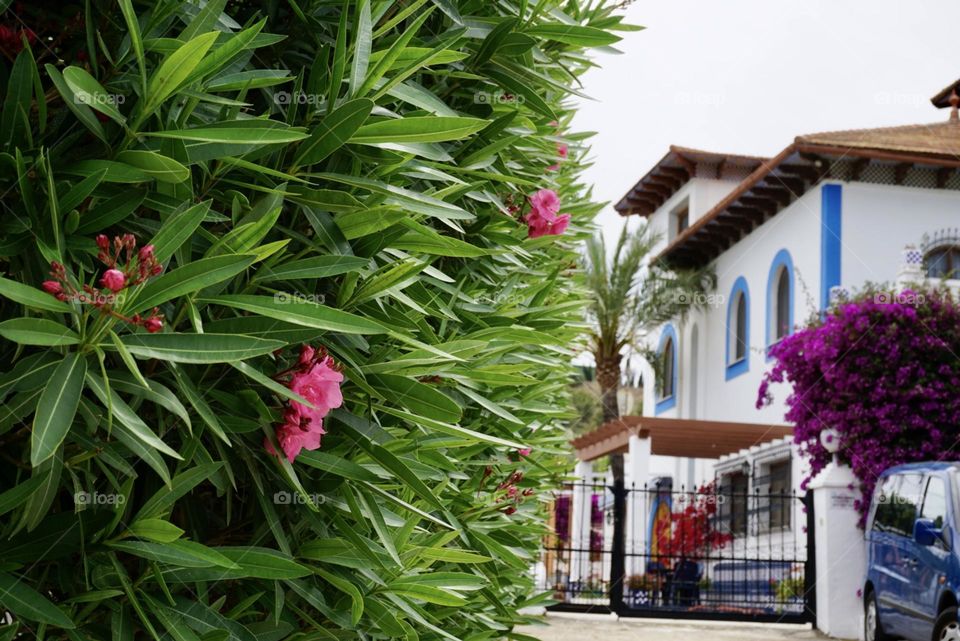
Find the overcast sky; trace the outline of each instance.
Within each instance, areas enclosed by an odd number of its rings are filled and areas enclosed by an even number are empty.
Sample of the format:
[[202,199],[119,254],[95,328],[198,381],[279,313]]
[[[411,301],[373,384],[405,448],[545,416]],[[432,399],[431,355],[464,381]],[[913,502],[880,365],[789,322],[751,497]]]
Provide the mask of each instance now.
[[[585,171],[586,182],[595,184],[596,199],[616,202],[674,144],[714,151],[770,156],[785,148],[796,135],[832,130],[945,121],[948,111],[934,109],[928,98],[960,76],[960,57],[957,50],[960,4],[957,0],[665,0],[655,2],[640,0],[627,9],[627,22],[645,26],[645,30],[630,33],[617,45],[623,55],[596,55],[600,67],[585,74],[584,89],[594,100],[583,102],[573,124],[576,130],[598,132],[591,142],[593,166]],[[607,233],[618,233],[622,221],[610,204],[598,218]]]

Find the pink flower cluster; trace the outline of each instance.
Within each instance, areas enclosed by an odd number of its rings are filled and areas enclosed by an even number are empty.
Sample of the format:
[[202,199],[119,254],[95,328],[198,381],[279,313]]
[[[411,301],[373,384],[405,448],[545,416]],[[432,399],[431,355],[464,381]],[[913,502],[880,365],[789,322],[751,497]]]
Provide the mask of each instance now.
[[[323,419],[331,409],[341,407],[343,400],[340,385],[345,378],[333,360],[322,347],[318,350],[304,344],[301,349],[297,365],[285,373],[293,373],[287,387],[311,403],[313,408],[291,400],[285,410],[283,423],[276,429],[276,436],[280,446],[289,461],[293,462],[302,449],[315,450],[320,447],[322,435],[326,433],[323,427]],[[278,455],[268,439],[264,439],[264,447],[272,455]]]
[[73,300],[92,305],[104,313],[132,324],[144,327],[150,333],[159,332],[163,326],[162,316],[156,307],[147,318],[137,314],[128,318],[113,310],[115,294],[128,287],[139,285],[162,272],[162,266],[155,257],[153,245],[146,245],[137,251],[135,237],[130,234],[114,237],[112,244],[104,234],[95,237],[99,250],[97,258],[107,267],[99,281],[102,290],[98,290],[91,285],[85,283],[78,289],[71,282],[63,265],[55,261],[51,262],[50,280],[42,282],[42,289],[61,301]]
[[558,215],[560,207],[560,199],[554,190],[542,189],[529,198],[531,209],[525,217],[528,227],[528,238],[535,238],[547,235],[562,235],[570,223],[570,214]]

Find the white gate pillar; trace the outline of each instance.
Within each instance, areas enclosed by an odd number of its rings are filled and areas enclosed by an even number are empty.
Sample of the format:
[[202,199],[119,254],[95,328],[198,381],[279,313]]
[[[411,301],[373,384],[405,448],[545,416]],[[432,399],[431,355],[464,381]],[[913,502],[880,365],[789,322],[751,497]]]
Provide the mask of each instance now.
[[[862,605],[858,595],[863,583],[866,571],[866,554],[864,534],[859,527],[859,515],[853,504],[860,497],[860,492],[849,487],[859,487],[859,481],[848,466],[837,463],[834,459],[810,484],[814,497],[816,563],[817,573],[815,580],[817,611],[817,628],[829,636],[848,639],[858,639],[862,633]],[[838,445],[838,434],[832,430],[825,430],[821,438],[828,450],[835,452]]]
[[570,566],[569,574],[571,582],[586,581],[589,575],[589,556],[592,509],[591,501],[593,477],[592,463],[588,461],[578,461],[575,468],[574,474],[576,478],[573,491],[571,515],[572,523]]
[[627,489],[632,491],[628,493],[627,510],[626,551],[628,556],[625,570],[628,580],[631,575],[646,573],[646,558],[642,555],[646,554],[646,529],[649,504],[644,488],[650,478],[651,450],[651,439],[647,437],[641,438],[636,434],[630,434],[628,441],[628,454]]

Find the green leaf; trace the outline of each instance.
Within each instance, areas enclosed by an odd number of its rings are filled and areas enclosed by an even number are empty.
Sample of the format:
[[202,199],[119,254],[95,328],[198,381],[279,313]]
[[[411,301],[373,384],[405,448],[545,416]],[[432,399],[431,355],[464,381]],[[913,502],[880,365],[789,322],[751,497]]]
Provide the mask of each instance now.
[[128,404],[112,389],[107,387],[103,379],[88,370],[86,374],[87,385],[108,411],[137,438],[147,446],[182,461],[181,455],[161,440]]
[[8,320],[0,323],[0,335],[10,341],[24,345],[53,346],[62,346],[79,344],[80,339],[79,335],[69,328],[57,322],[41,318],[31,318],[24,317]]
[[363,124],[368,117],[374,105],[373,101],[365,98],[359,98],[345,103],[322,119],[313,130],[308,140],[302,143],[293,164],[295,166],[312,165],[320,162],[348,141]]
[[556,23],[542,24],[527,28],[524,32],[528,35],[582,47],[594,47],[611,45],[621,40],[621,37],[608,31],[592,27],[586,26]]
[[210,201],[205,201],[192,206],[167,218],[150,243],[155,246],[154,255],[159,262],[165,263],[186,240],[192,237],[210,209]]
[[265,145],[272,144],[286,144],[307,138],[307,134],[300,128],[268,126],[259,127],[201,127],[189,129],[147,132],[142,135],[170,139],[220,143]]
[[410,117],[385,120],[365,125],[359,128],[349,141],[353,143],[372,144],[410,142],[438,142],[461,139],[479,131],[488,125],[489,121],[477,118],[428,116],[426,117]]
[[324,472],[352,480],[361,481],[378,482],[378,476],[359,465],[347,459],[318,450],[310,451],[303,450],[297,458],[297,463],[302,463],[320,470]]
[[69,305],[58,300],[51,295],[39,289],[8,279],[0,277],[0,296],[34,309],[65,313],[70,311]]
[[135,313],[150,309],[180,296],[197,292],[207,287],[224,281],[242,272],[256,261],[255,256],[234,254],[200,259],[165,274],[148,282],[129,305],[128,311]]
[[46,64],[45,69],[47,73],[68,109],[99,139],[104,142],[107,142],[107,136],[102,126],[90,108],[84,104],[77,102],[73,100],[73,93],[57,68],[50,64]]
[[141,519],[130,525],[129,529],[132,534],[140,538],[159,543],[170,543],[177,540],[184,534],[184,530],[165,520],[153,518]]
[[20,482],[10,489],[0,494],[0,515],[5,514],[25,502],[36,489],[40,488],[47,478],[48,473],[42,473],[33,476],[26,480]]
[[299,325],[348,334],[378,334],[385,333],[387,329],[375,321],[316,303],[279,296],[272,297],[249,295],[225,295],[201,298],[200,302],[216,304],[243,310],[263,316]]
[[195,37],[184,44],[166,58],[151,78],[147,86],[147,94],[143,108],[141,112],[140,121],[151,113],[180,87],[181,87],[204,57],[220,33],[213,31]]
[[73,99],[109,117],[121,125],[125,123],[126,119],[113,103],[118,102],[117,95],[109,92],[83,68],[68,65],[62,72],[63,78],[67,85],[73,92]]
[[123,341],[131,353],[143,359],[153,358],[172,362],[201,364],[229,362],[237,360],[243,360],[270,353],[284,346],[282,342],[241,335],[216,334],[159,333],[157,334],[136,334],[123,336]]
[[349,84],[351,95],[358,91],[367,72],[372,44],[371,0],[359,0],[356,11],[357,20],[355,32],[356,38],[352,47],[353,54]]
[[148,175],[160,182],[175,184],[181,183],[190,177],[190,170],[182,164],[172,159],[155,152],[142,150],[125,150],[116,155],[116,160],[130,165],[139,169]]
[[334,587],[348,595],[351,599],[351,621],[354,626],[358,623],[363,613],[364,607],[363,596],[354,584],[333,573],[319,567],[315,567],[315,572]]
[[6,572],[0,572],[0,605],[16,615],[28,620],[48,624],[55,627],[67,629],[74,629],[76,624],[59,608],[44,596],[31,588],[23,581]]
[[399,404],[418,414],[441,421],[450,422],[458,422],[462,415],[462,410],[459,405],[446,395],[430,386],[407,377],[385,374],[368,375],[367,382],[381,393],[386,399]]
[[87,370],[87,362],[85,356],[77,353],[71,353],[59,364],[51,376],[39,399],[31,433],[31,464],[34,468],[51,457],[65,438],[72,424],[80,399]]
[[369,264],[369,259],[354,256],[325,255],[280,264],[262,268],[252,279],[256,282],[269,282],[281,280],[294,280],[303,279],[308,280],[319,279],[357,271]]
[[180,499],[187,494],[203,481],[209,478],[223,467],[223,462],[216,462],[197,465],[179,473],[175,476],[169,486],[161,488],[149,499],[144,503],[136,517],[135,524],[141,520],[156,518]]

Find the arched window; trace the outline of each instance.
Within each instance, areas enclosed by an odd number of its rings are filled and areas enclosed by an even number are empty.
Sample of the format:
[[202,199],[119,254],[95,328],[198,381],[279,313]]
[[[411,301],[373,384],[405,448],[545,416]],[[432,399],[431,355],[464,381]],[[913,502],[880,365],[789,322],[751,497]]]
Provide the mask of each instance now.
[[678,347],[676,331],[672,325],[669,324],[663,327],[657,351],[658,359],[658,368],[661,376],[656,387],[656,399],[655,414],[659,414],[676,406],[678,370]]
[[668,338],[664,346],[661,356],[661,365],[663,374],[663,378],[660,395],[661,399],[672,397],[674,393],[673,384],[673,378],[674,344],[672,338]]
[[726,374],[727,381],[749,370],[749,294],[746,281],[743,277],[739,277],[734,284],[728,300],[727,327],[727,351]]
[[960,246],[954,245],[944,245],[932,249],[927,252],[924,257],[924,263],[926,274],[929,278],[950,279],[955,279],[960,278]]
[[766,342],[767,346],[771,346],[792,332],[793,328],[793,267],[790,255],[786,249],[782,249],[775,256],[768,275],[767,296],[767,315]]

